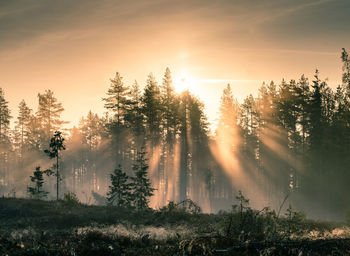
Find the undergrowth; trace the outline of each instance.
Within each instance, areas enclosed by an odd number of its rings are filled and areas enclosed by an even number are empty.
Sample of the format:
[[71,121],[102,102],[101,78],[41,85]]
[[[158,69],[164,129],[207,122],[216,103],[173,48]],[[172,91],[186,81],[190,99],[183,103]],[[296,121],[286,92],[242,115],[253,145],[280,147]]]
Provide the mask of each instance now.
[[[296,210],[289,206],[285,213],[281,215],[273,210],[266,207],[260,210],[253,209],[249,205],[249,201],[240,192],[236,199],[238,203],[232,206],[231,211],[214,214],[203,214],[198,206],[193,201],[188,200],[178,203],[171,202],[166,206],[158,210],[147,209],[143,211],[107,206],[92,206],[81,204],[73,194],[67,194],[62,201],[46,201],[22,199],[0,199],[0,247],[1,255],[132,255],[217,255],[223,254],[246,255],[276,255],[276,250],[283,250],[289,248],[287,254],[279,255],[293,255],[293,250],[298,254],[302,250],[305,256],[314,241],[324,240],[331,241],[338,239],[336,243],[343,241],[341,245],[333,245],[339,249],[350,250],[345,242],[350,236],[350,231],[341,223],[322,222],[307,219],[304,213]],[[302,249],[297,246],[307,243]]]

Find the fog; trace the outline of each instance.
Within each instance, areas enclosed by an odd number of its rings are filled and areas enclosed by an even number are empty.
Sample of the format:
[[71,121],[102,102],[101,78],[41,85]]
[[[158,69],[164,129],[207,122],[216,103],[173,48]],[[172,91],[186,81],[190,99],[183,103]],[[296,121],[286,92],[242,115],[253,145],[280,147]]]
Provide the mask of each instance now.
[[[150,74],[142,90],[135,84],[131,85],[125,84],[123,78],[118,72],[112,77],[110,86],[102,103],[105,107],[105,114],[100,116],[87,109],[87,115],[81,118],[78,126],[67,129],[61,115],[65,109],[50,89],[39,94],[36,113],[23,101],[19,104],[18,116],[12,119],[5,92],[0,90],[0,133],[1,137],[0,172],[0,194],[5,197],[29,197],[28,188],[34,184],[30,179],[37,166],[55,171],[54,161],[43,152],[50,147],[50,139],[57,130],[63,131],[65,150],[59,151],[60,199],[68,192],[75,193],[81,202],[87,204],[103,204],[111,185],[111,174],[119,165],[130,178],[135,176],[134,166],[141,148],[145,150],[147,161],[147,175],[155,191],[149,202],[150,208],[159,209],[172,201],[179,202],[190,199],[200,206],[205,213],[213,213],[229,209],[236,201],[237,192],[241,190],[254,209],[269,207],[282,212],[290,205],[305,212],[309,218],[332,220],[342,220],[350,204],[348,183],[350,165],[349,150],[350,95],[349,58],[344,49],[342,53],[343,83],[333,90],[316,70],[314,77],[309,79],[303,76],[297,79],[261,85],[256,97],[249,95],[241,102],[237,101],[233,90],[228,84],[222,94],[216,127],[209,123],[205,114],[205,107],[199,98],[187,90],[177,94],[173,83],[171,71],[167,68],[163,78],[159,79]],[[56,200],[56,176],[44,176],[43,190],[49,192],[45,200]]]

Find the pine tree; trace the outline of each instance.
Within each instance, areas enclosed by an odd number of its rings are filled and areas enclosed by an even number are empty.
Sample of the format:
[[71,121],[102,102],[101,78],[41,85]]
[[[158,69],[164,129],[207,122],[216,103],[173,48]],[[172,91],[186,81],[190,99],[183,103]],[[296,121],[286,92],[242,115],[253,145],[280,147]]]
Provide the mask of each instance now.
[[125,158],[125,152],[127,147],[126,142],[127,135],[126,137],[125,120],[125,116],[127,113],[128,91],[129,87],[125,86],[122,80],[123,79],[117,71],[115,77],[115,78],[110,80],[111,84],[107,92],[108,97],[104,98],[103,99],[105,103],[105,108],[111,112],[112,116],[111,120],[109,120],[108,127],[110,132],[111,138],[111,144],[113,148],[113,153],[112,153],[115,157],[115,162],[124,164]]
[[34,170],[33,176],[30,176],[30,180],[34,183],[34,187],[29,187],[28,186],[27,191],[32,198],[37,199],[41,199],[46,198],[49,193],[43,190],[42,189],[44,182],[44,175],[45,173],[48,177],[49,176],[52,174],[51,170],[47,170],[43,171],[40,170],[40,166],[37,166],[35,172]]
[[103,99],[105,102],[105,108],[113,113],[113,118],[116,123],[117,126],[120,126],[124,121],[124,116],[126,113],[125,105],[127,101],[127,99],[128,87],[125,86],[122,80],[123,79],[117,71],[114,79],[110,79],[111,83],[110,87],[107,92],[108,97]]
[[[297,84],[296,91],[295,90],[296,96],[296,107],[298,110],[298,114],[297,125],[301,133],[301,155],[303,159],[305,159],[305,155],[308,148],[307,138],[309,135],[310,126],[309,123],[309,110],[310,88],[308,80],[304,75],[302,75]],[[301,161],[304,162],[304,160]]]
[[207,117],[204,113],[204,104],[195,96],[190,94],[188,105],[188,114],[189,152],[189,180],[190,198],[196,202],[200,202],[200,199],[202,199],[203,193],[200,189],[201,185],[205,184],[205,170],[210,166],[208,160],[211,155],[209,148],[208,127]]
[[258,149],[258,135],[259,115],[258,111],[257,102],[252,95],[248,95],[250,96],[246,97],[242,105],[241,104],[241,109],[240,124],[242,128],[243,138],[243,151],[246,156],[254,163],[257,159],[256,158],[256,153]]
[[64,110],[61,103],[55,98],[53,93],[51,90],[47,90],[42,94],[38,94],[39,103],[38,110],[36,114],[36,117],[40,124],[41,128],[41,136],[40,134],[41,142],[41,147],[49,143],[51,134],[55,131],[60,129],[65,122],[60,119],[61,115]]
[[28,135],[29,133],[28,140],[28,148],[33,151],[40,152],[42,147],[43,139],[42,137],[43,135],[41,124],[39,118],[32,114],[29,119],[28,128]]
[[10,114],[10,109],[9,111],[8,103],[5,99],[4,93],[1,87],[0,89],[0,179],[4,180],[3,181],[3,184],[8,184],[9,176],[9,154],[11,149],[10,130],[10,119],[12,118]]
[[173,145],[175,140],[176,126],[178,122],[177,118],[178,118],[177,108],[178,102],[175,96],[174,87],[173,88],[171,73],[169,68],[166,69],[164,76],[162,85],[160,87],[161,102],[163,111],[162,112],[163,114],[162,119],[164,124],[163,125],[165,129],[166,142],[169,146]]
[[[162,152],[159,165],[160,165],[159,190],[159,195],[158,200],[161,205],[165,204],[168,194],[174,194],[175,191],[168,191],[168,181],[174,179],[176,171],[174,167],[175,165],[174,161],[175,155],[174,155],[176,139],[176,134],[178,130],[179,120],[179,112],[178,114],[179,101],[175,93],[171,73],[169,68],[167,67],[163,78],[163,82],[160,87],[160,97],[162,108],[161,115],[162,117],[161,126],[163,130],[161,132],[164,136],[164,137],[161,143],[162,145]],[[174,197],[174,195],[169,196]]]
[[19,151],[19,156],[22,162],[24,157],[24,153],[28,148],[28,144],[30,133],[29,124],[30,126],[32,111],[27,105],[23,99],[18,106],[19,110],[17,119],[15,129],[17,136],[16,141],[17,141],[16,145]]
[[325,130],[324,115],[322,97],[322,92],[324,84],[319,78],[319,73],[317,69],[315,74],[312,87],[313,89],[311,96],[310,103],[310,138],[310,149],[311,157],[313,161],[313,166],[317,171],[321,171],[323,168],[322,162],[324,161],[322,152],[321,154],[323,143],[323,138]]
[[44,151],[50,158],[54,158],[56,159],[56,163],[54,166],[56,170],[56,174],[55,172],[56,178],[56,199],[59,200],[59,184],[60,180],[59,165],[60,152],[66,149],[64,144],[64,140],[66,140],[62,137],[62,133],[59,131],[57,131],[53,134],[55,135],[51,138],[49,146],[51,148],[48,150],[44,150]]
[[178,187],[179,195],[179,201],[183,201],[188,199],[189,172],[190,172],[189,168],[190,164],[190,136],[189,113],[189,104],[190,98],[189,91],[185,91],[181,94],[180,109],[181,114],[179,118],[180,128],[179,126],[180,134],[180,139],[179,137],[180,145],[180,158],[179,181],[179,189]]
[[144,210],[149,208],[148,203],[149,205],[149,197],[154,195],[153,191],[156,189],[152,188],[150,179],[148,177],[148,169],[149,167],[147,163],[147,159],[145,158],[146,151],[142,147],[138,154],[137,159],[132,168],[135,176],[131,178],[131,184],[133,203],[137,210]]
[[125,121],[127,129],[128,128],[131,135],[132,145],[132,150],[136,152],[137,148],[141,147],[145,135],[144,126],[144,120],[141,107],[141,99],[139,86],[136,80],[131,87],[129,93],[129,99],[126,103],[126,107],[127,111],[125,117]]
[[10,145],[9,133],[10,131],[10,121],[11,117],[10,112],[8,105],[8,101],[6,101],[4,96],[4,92],[1,87],[0,90],[0,152],[7,149]]
[[[191,198],[197,201],[199,185],[205,183],[205,178],[203,173],[200,173],[200,170],[204,170],[208,167],[208,163],[202,159],[206,159],[209,153],[208,148],[208,138],[207,134],[208,130],[206,117],[204,114],[204,105],[194,96],[189,93],[189,91],[184,91],[180,97],[180,104],[179,113],[182,113],[179,117],[180,145],[180,162],[179,185],[179,200],[182,201],[187,199],[190,194]],[[196,177],[196,179],[192,179],[191,177]]]
[[91,112],[93,111],[90,110],[87,115],[86,118],[82,118],[79,124],[79,127],[81,131],[83,136],[83,140],[82,142],[87,145],[90,151],[96,149],[100,141],[101,137],[101,121],[98,115]]
[[342,50],[341,59],[343,63],[343,68],[342,66],[343,71],[343,74],[342,79],[344,87],[345,87],[348,94],[347,96],[350,97],[350,60],[349,56],[347,52],[343,47]]
[[127,207],[131,205],[131,184],[128,182],[129,178],[126,174],[126,173],[122,171],[122,168],[119,164],[118,169],[117,167],[111,175],[110,173],[111,186],[109,186],[109,190],[107,194],[107,199],[109,203],[109,204],[114,205],[121,207]]
[[144,95],[142,97],[142,112],[145,117],[146,125],[146,135],[149,140],[151,144],[151,154],[152,156],[152,151],[154,147],[158,145],[160,141],[160,135],[161,131],[160,127],[161,123],[161,115],[162,111],[161,107],[160,90],[158,85],[153,75],[151,73],[148,77],[147,83],[144,91]]
[[237,150],[238,145],[239,141],[239,131],[238,127],[239,115],[239,107],[238,102],[234,99],[230,85],[228,84],[226,88],[223,90],[223,94],[221,98],[221,103],[219,109],[219,120],[217,129],[216,133],[221,143],[225,143],[229,148],[225,148],[230,151]]

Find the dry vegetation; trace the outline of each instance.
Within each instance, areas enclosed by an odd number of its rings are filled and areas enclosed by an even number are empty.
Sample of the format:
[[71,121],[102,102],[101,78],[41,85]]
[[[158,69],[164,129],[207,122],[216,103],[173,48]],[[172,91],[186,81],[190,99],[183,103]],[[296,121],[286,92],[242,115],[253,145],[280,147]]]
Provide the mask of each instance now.
[[253,210],[246,204],[234,206],[231,212],[222,212],[218,214],[204,214],[191,211],[188,208],[171,204],[159,210],[138,211],[114,207],[90,206],[80,204],[68,199],[58,202],[22,199],[10,199],[2,198],[0,202],[0,247],[1,255],[174,255],[347,255],[350,251],[350,230],[343,224],[307,220],[302,213],[289,209],[286,214],[279,218],[274,211],[267,209],[260,211]]

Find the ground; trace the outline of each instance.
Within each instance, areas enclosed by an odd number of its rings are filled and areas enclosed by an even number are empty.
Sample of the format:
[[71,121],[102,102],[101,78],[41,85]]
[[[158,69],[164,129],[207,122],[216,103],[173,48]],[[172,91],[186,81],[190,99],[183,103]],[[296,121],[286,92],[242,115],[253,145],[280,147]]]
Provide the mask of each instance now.
[[292,212],[282,218],[266,208],[264,211],[254,211],[248,207],[238,210],[234,207],[232,212],[224,212],[216,214],[203,214],[179,207],[174,204],[159,210],[138,211],[131,209],[103,206],[91,206],[63,201],[45,201],[37,200],[1,198],[0,203],[0,255],[155,255],[308,255],[350,255],[350,231],[344,223],[335,223],[307,220],[297,212]]

